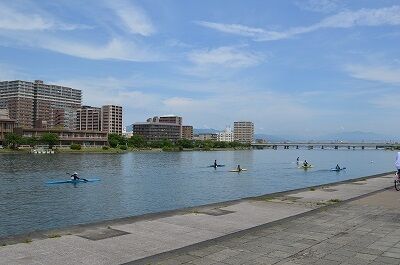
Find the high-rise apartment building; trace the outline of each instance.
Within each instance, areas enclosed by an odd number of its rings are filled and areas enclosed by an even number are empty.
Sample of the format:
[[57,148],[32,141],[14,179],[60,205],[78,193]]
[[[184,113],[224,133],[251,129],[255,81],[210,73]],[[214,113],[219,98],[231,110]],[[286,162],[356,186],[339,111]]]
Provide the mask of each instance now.
[[56,127],[61,127],[75,129],[75,110],[81,106],[81,99],[82,95],[81,90],[74,89],[62,86],[46,84],[40,80],[32,82],[16,80],[14,81],[6,81],[0,82],[0,107],[8,107],[11,119],[15,119],[20,127],[32,128],[35,124],[39,126]]
[[81,90],[73,89],[69,87],[47,84],[40,80],[36,80],[34,83],[34,121],[46,121],[49,128],[58,127],[62,127],[70,129],[75,129],[76,109],[80,108],[82,95]]
[[76,130],[102,131],[101,130],[102,126],[101,127],[102,122],[101,119],[102,117],[101,112],[101,108],[97,107],[86,106],[82,106],[81,108],[77,110],[76,118]]
[[253,143],[254,141],[254,125],[252,122],[244,121],[237,121],[239,122],[234,122],[234,140],[241,143]]
[[102,131],[108,132],[111,133],[116,133],[122,135],[122,108],[121,106],[111,105],[106,105],[101,107],[101,115]]
[[192,140],[193,138],[193,126],[189,126],[185,125],[186,126],[182,126],[182,138],[185,139]]
[[4,81],[0,82],[0,108],[6,108],[9,110],[9,114],[10,118],[16,120],[18,126],[30,128],[33,127],[34,121],[34,85],[32,82],[28,82],[19,80],[13,81]]

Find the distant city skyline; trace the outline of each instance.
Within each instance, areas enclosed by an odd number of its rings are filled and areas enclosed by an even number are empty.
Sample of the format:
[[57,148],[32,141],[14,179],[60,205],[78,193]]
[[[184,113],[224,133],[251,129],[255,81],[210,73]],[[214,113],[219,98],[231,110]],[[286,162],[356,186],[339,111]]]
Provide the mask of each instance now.
[[93,106],[112,104],[124,106],[124,126],[156,115],[175,114],[184,117],[186,123],[198,128],[214,128],[220,130],[238,120],[254,121],[256,133],[295,135],[320,135],[338,132],[360,131],[394,135],[400,130],[397,114],[400,109],[400,55],[398,47],[400,40],[400,2],[396,0],[365,0],[343,1],[339,0],[247,1],[107,0],[65,1],[16,0],[12,1],[0,0],[0,80],[41,80],[82,90],[82,101]]

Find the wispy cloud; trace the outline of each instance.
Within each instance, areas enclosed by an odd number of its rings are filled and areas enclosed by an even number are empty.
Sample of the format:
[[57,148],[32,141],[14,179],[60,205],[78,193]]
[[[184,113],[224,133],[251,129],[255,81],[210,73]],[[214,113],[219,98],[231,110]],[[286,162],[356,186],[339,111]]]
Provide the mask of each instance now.
[[295,2],[296,5],[302,9],[309,11],[325,13],[330,13],[328,12],[336,11],[340,4],[338,0],[305,0],[301,1]]
[[185,74],[199,77],[216,78],[225,78],[242,69],[258,65],[265,59],[263,55],[258,53],[246,51],[241,48],[233,46],[225,46],[217,48],[193,50],[187,54],[187,59],[192,64],[187,67],[181,67],[182,72]]
[[241,36],[250,37],[257,41],[269,41],[285,39],[293,37],[297,35],[311,32],[326,28],[349,28],[357,26],[370,26],[393,25],[400,25],[400,6],[394,6],[390,7],[373,9],[362,9],[355,11],[344,11],[328,17],[317,23],[309,26],[298,27],[294,27],[284,31],[271,31],[259,28],[254,28],[238,24],[227,24],[203,21],[194,22],[198,25],[216,30],[221,32],[233,34]]
[[115,13],[124,27],[131,33],[135,34],[139,34],[143,36],[148,36],[152,35],[156,31],[150,19],[142,8],[132,3],[125,0],[111,0],[107,2],[108,7],[112,9]]
[[101,60],[108,59],[128,61],[135,61],[139,62],[148,61],[158,61],[162,60],[162,56],[158,54],[154,51],[150,51],[134,43],[134,42],[116,38],[110,40],[107,44],[103,45],[64,40],[53,38],[48,38],[46,41],[38,40],[37,45],[41,48],[77,57],[96,60]]
[[397,68],[385,66],[357,65],[353,64],[345,66],[345,70],[354,78],[385,83],[400,85],[400,68]]
[[87,29],[91,27],[85,25],[75,24],[70,24],[58,21],[50,16],[37,13],[33,11],[29,12],[22,12],[4,4],[0,3],[0,30],[8,30],[27,31],[40,30],[38,31],[49,30],[66,30]]
[[261,62],[263,58],[259,55],[255,53],[243,51],[235,47],[229,46],[226,46],[213,49],[195,50],[188,54],[188,59],[192,62],[198,65],[218,65],[230,68],[243,68],[252,66],[256,65]]

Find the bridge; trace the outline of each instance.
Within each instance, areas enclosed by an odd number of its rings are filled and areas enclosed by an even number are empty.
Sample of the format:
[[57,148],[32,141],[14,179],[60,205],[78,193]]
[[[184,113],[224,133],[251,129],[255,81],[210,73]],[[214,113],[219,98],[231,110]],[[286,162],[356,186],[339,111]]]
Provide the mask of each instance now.
[[298,149],[302,148],[313,149],[373,149],[388,149],[392,150],[396,149],[400,149],[400,143],[394,142],[396,143],[368,142],[352,142],[354,143],[348,142],[279,142],[275,143],[254,143],[250,145],[255,149],[265,149],[263,148],[276,149],[280,148],[287,149]]

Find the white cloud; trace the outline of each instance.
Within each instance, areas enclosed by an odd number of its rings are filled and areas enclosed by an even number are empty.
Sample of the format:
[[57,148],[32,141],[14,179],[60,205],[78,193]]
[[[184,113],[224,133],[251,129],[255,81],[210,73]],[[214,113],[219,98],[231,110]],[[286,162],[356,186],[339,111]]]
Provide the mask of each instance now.
[[308,1],[303,0],[303,1],[296,2],[295,4],[302,9],[315,12],[328,13],[336,10],[339,6],[339,1],[337,0],[306,0]]
[[138,6],[135,5],[131,2],[124,0],[112,0],[107,2],[107,5],[113,10],[120,20],[123,25],[130,33],[139,34],[143,36],[149,36],[151,35],[156,31],[151,21],[144,10]]
[[100,45],[85,43],[74,41],[68,41],[59,39],[49,38],[43,41],[39,39],[37,45],[42,48],[69,55],[88,59],[99,60],[109,59],[131,61],[157,61],[161,60],[161,56],[152,50],[151,52],[144,48],[140,47],[133,42],[115,38],[111,40],[105,45]]
[[198,50],[193,51],[188,54],[188,59],[192,62],[198,65],[207,65],[209,64],[214,65],[218,65],[230,68],[243,68],[253,66],[259,64],[263,58],[259,55],[255,53],[250,52],[242,51],[237,48],[233,47],[226,46],[214,49]]
[[86,29],[91,28],[84,25],[72,24],[68,24],[57,21],[50,16],[37,13],[34,13],[34,11],[28,12],[23,13],[3,4],[0,3],[0,30],[10,30],[25,31],[40,30],[38,31],[47,30],[67,30]]
[[379,66],[359,65],[346,65],[345,70],[353,77],[359,79],[367,80],[400,85],[400,68],[396,68],[384,66]]
[[400,25],[400,6],[392,6],[392,7],[373,9],[361,9],[357,11],[344,11],[328,17],[317,23],[309,26],[291,28],[285,31],[270,31],[259,28],[254,28],[237,24],[227,24],[202,21],[194,22],[199,25],[216,30],[221,32],[233,34],[241,36],[250,37],[257,41],[270,41],[290,38],[297,35],[311,32],[326,28],[348,28],[356,26],[370,26],[393,25]]

